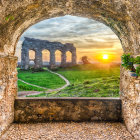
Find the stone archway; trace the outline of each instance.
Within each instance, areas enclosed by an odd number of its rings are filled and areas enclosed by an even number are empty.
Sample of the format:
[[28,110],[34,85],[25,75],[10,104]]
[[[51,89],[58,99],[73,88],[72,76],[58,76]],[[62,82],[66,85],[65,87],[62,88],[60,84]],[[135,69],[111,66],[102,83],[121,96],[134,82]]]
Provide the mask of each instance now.
[[[14,55],[16,47],[17,42],[21,34],[30,26],[42,20],[58,16],[70,15],[81,16],[95,19],[102,22],[108,26],[114,31],[121,41],[124,53],[131,53],[131,55],[140,55],[140,20],[139,22],[140,14],[140,4],[139,0],[131,1],[133,0],[87,0],[89,1],[83,0],[58,0],[60,1],[52,0],[39,0],[35,1],[31,0],[29,1],[25,0],[21,1],[13,1],[1,1],[0,4],[0,52],[0,102],[1,110],[0,121],[1,127],[0,134],[4,131],[13,120],[14,112],[14,98],[15,100],[17,90],[16,85],[16,67],[17,59]],[[133,135],[138,139],[140,137],[139,133],[140,127],[140,78],[135,79],[129,76],[127,70],[121,69],[121,77],[120,90],[122,101],[122,107],[124,120],[129,132]]]
[[23,40],[21,55],[21,69],[27,70],[28,68],[29,70],[29,52],[30,50],[34,50],[35,52],[35,69],[42,69],[43,64],[42,61],[42,50],[46,49],[49,50],[50,54],[50,59],[49,66],[52,67],[56,65],[56,56],[55,54],[58,49],[61,53],[61,66],[65,66],[66,64],[66,52],[70,51],[72,55],[72,60],[71,65],[75,65],[76,63],[76,48],[73,46],[74,45],[69,43],[63,44],[59,42],[52,42],[45,40],[41,40],[32,38],[28,38],[26,36],[24,42]]

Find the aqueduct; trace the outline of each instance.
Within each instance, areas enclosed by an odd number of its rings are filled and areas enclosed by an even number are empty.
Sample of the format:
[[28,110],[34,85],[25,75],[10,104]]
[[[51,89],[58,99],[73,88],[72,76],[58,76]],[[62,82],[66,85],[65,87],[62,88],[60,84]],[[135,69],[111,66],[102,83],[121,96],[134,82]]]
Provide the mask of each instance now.
[[44,50],[48,50],[50,53],[50,64],[49,62],[50,67],[52,67],[56,65],[55,58],[55,53],[58,49],[61,53],[61,66],[65,66],[67,65],[66,60],[66,52],[70,51],[72,55],[72,62],[68,65],[75,65],[76,63],[76,48],[73,46],[74,45],[69,43],[63,44],[59,42],[50,42],[46,40],[42,40],[30,38],[25,37],[25,39],[22,45],[21,63],[21,68],[26,70],[27,69],[29,68],[29,51],[31,50],[35,51],[35,68],[38,69],[42,68],[43,67],[42,56],[42,51]]
[[[36,23],[44,19],[47,19],[58,16],[70,15],[81,16],[91,18],[99,21],[110,27],[116,34],[121,41],[124,53],[129,53],[134,56],[140,55],[140,0],[58,0],[19,0],[1,0],[0,3],[0,66],[0,127],[0,134],[2,135],[3,133],[14,120],[14,104],[17,93],[17,72],[16,68],[17,64],[17,58],[14,56],[17,43],[21,35],[27,28]],[[120,94],[122,102],[122,108],[123,118],[125,123],[128,130],[136,139],[140,139],[140,77],[136,78],[130,76],[127,70],[121,68]]]

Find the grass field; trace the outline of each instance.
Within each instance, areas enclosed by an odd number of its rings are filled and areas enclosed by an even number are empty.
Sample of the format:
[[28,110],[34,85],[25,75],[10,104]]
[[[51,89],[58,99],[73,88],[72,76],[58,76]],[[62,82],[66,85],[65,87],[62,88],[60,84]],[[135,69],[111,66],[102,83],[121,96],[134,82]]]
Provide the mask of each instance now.
[[[64,97],[118,97],[119,95],[119,83],[120,77],[119,79],[120,73],[120,68],[119,66],[105,67],[107,66],[99,67],[96,65],[77,65],[77,66],[69,68],[61,68],[56,71],[64,76],[70,81],[71,85],[66,88],[65,89],[58,92],[47,93],[47,94],[43,92],[39,95],[31,96],[29,97]],[[46,71],[45,72],[31,73],[30,71],[24,72],[26,71],[19,71],[19,78],[28,82],[31,83],[49,88],[55,88],[60,87],[65,84],[63,80],[62,80],[57,76],[50,73]],[[26,88],[26,89],[35,90],[28,87],[28,84]],[[21,87],[20,83],[18,84],[20,85],[19,90],[25,88]],[[37,89],[38,92],[42,89]]]
[[[23,80],[29,83],[43,87],[51,89],[53,89],[63,86],[65,83],[65,81],[63,80],[58,76],[51,73],[47,71],[36,72],[32,73],[32,71],[23,71],[19,69],[18,72],[18,78]],[[31,90],[40,91],[44,89],[34,87],[23,83],[24,82],[18,81],[18,90],[21,91],[26,91]]]
[[119,90],[120,72],[120,67],[105,68],[107,67],[101,68],[93,67],[93,69],[91,65],[88,66],[88,65],[84,67],[73,68],[68,70],[59,70],[58,74],[59,73],[66,77],[70,81],[71,85],[58,93],[57,94],[58,97],[98,97],[118,97],[119,95]]
[[18,81],[18,91],[43,91],[43,89],[42,88],[38,88],[33,86],[28,85],[20,81]]

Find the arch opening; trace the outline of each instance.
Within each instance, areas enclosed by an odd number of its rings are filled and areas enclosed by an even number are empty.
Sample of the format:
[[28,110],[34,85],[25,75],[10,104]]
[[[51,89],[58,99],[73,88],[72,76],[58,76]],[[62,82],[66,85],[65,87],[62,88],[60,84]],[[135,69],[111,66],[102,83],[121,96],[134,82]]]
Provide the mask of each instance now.
[[[114,31],[121,41],[124,52],[135,56],[140,54],[140,50],[139,31],[139,19],[135,17],[139,17],[139,3],[137,0],[137,5],[132,1],[118,1],[120,2],[112,1],[103,1],[105,2],[99,1],[80,1],[74,0],[76,1],[63,1],[65,2],[59,1],[57,4],[55,0],[50,2],[42,1],[44,2],[38,1],[38,3],[21,1],[17,3],[15,2],[12,3],[7,1],[6,5],[0,2],[0,7],[2,7],[1,15],[0,34],[0,54],[2,55],[1,60],[2,73],[7,73],[2,78],[2,83],[5,87],[2,91],[1,99],[9,103],[2,102],[2,106],[8,110],[11,110],[10,114],[14,114],[12,106],[13,107],[10,103],[14,104],[14,100],[16,93],[16,85],[14,84],[16,81],[16,69],[15,71],[16,63],[15,65],[16,58],[12,56],[15,54],[16,44],[23,31],[35,23],[44,19],[47,19],[58,16],[63,16],[70,13],[72,15],[78,15],[88,17],[92,19],[96,19],[102,22],[108,26]],[[125,69],[122,69],[121,74],[121,87],[122,105],[123,115],[128,129],[138,140],[139,136],[139,105],[137,101],[140,98],[137,96],[140,91],[139,86],[139,79],[135,79],[131,77]],[[0,130],[0,132],[4,130],[9,124],[9,120],[5,125],[5,120],[2,120],[3,130]],[[10,119],[13,120],[14,115],[10,115],[6,112],[7,113],[3,113],[3,118],[11,116]],[[7,76],[9,73],[11,84],[7,84]],[[8,99],[3,98],[6,94]],[[129,9],[131,9],[131,15],[129,10]],[[9,65],[12,69],[9,69]],[[126,88],[130,86],[132,88]]]
[[33,50],[29,50],[29,65],[30,67],[34,67],[35,65],[35,60],[36,52]]
[[60,66],[62,62],[62,52],[60,50],[56,50],[55,53],[55,64],[58,66]]
[[49,66],[50,62],[50,51],[45,49],[45,50],[42,51],[42,59],[43,67],[45,67]]
[[[63,71],[68,70],[66,71],[72,73],[71,76],[64,75],[66,74],[62,72],[60,73],[69,79],[70,81],[73,76],[72,84],[79,84],[81,81],[81,84],[88,83],[86,86],[82,87],[84,89],[81,93],[83,94],[72,95],[71,93],[68,93],[68,96],[90,97],[94,97],[98,96],[103,97],[119,97],[119,66],[121,61],[120,57],[123,51],[121,48],[121,44],[118,38],[111,29],[101,23],[97,22],[97,21],[86,18],[72,16],[68,15],[63,17],[52,18],[52,20],[45,20],[33,26],[22,35],[21,38],[22,39],[25,37],[23,44],[24,49],[30,47],[31,42],[32,44],[31,48],[36,48],[38,52],[36,56],[37,56],[36,61],[39,66],[38,68],[48,67],[52,69],[58,69],[59,73],[59,66],[61,66]],[[96,75],[96,78],[100,78],[102,85],[101,89],[96,85],[94,89],[92,86],[88,93],[85,87],[92,84],[93,75]],[[78,73],[71,72],[72,66]],[[111,81],[111,75],[115,74],[116,71],[117,76],[112,77]],[[109,74],[109,71],[113,71],[112,74]],[[35,33],[31,35],[33,29]],[[39,54],[40,50],[43,50],[41,54]],[[109,84],[104,85],[105,81]],[[36,34],[36,38],[34,38],[34,34]],[[107,76],[110,78],[102,78]],[[115,83],[111,83],[114,79]],[[104,70],[104,72],[101,72],[101,69]],[[103,93],[104,88],[106,93]],[[63,22],[65,23],[61,23],[61,19]],[[59,23],[59,29],[57,26]],[[53,29],[55,29],[55,34],[53,30]],[[113,87],[112,91],[110,89]],[[49,28],[46,26],[49,25]],[[86,22],[86,26],[84,25]],[[86,57],[86,61],[84,60]],[[112,92],[109,94],[107,93]]]
[[66,63],[72,63],[72,53],[69,51],[67,51],[66,54]]

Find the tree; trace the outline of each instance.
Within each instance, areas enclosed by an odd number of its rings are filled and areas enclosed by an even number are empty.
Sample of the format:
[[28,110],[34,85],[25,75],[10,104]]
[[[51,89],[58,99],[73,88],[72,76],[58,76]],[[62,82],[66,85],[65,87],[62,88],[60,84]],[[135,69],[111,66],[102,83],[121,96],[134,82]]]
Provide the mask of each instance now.
[[90,64],[90,63],[87,56],[83,56],[81,59],[81,60],[83,63],[84,64]]

